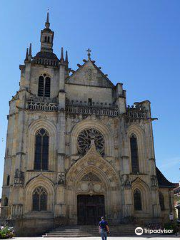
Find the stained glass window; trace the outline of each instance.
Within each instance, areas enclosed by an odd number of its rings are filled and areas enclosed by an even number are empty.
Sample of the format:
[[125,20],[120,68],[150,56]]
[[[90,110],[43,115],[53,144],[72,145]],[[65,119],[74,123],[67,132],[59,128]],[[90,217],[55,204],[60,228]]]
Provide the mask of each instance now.
[[34,169],[37,170],[48,170],[48,164],[49,146],[49,136],[48,132],[44,129],[43,128],[39,130],[38,130],[35,137],[35,154]]
[[78,152],[83,155],[85,155],[90,148],[92,142],[93,140],[96,147],[96,150],[102,155],[104,155],[104,147],[105,143],[104,138],[100,131],[97,130],[93,128],[88,128],[90,129],[86,129],[81,132],[78,137]]
[[131,158],[132,172],[134,173],[138,173],[139,171],[139,167],[138,154],[138,150],[137,139],[135,135],[133,134],[130,138],[130,142],[131,154]]
[[33,211],[46,211],[47,209],[47,193],[45,189],[46,188],[40,187],[39,187],[35,189],[33,193]]
[[134,192],[134,209],[137,210],[142,210],[142,206],[141,193],[139,189],[136,189]]

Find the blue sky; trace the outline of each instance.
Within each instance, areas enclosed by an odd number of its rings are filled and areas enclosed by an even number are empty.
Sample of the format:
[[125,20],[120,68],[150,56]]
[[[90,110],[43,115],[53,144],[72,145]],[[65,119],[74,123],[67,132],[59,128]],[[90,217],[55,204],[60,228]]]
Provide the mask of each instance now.
[[33,56],[40,48],[40,30],[43,29],[47,10],[49,7],[51,28],[55,31],[54,46],[54,52],[59,56],[62,45],[69,53],[70,68],[77,69],[76,63],[82,63],[82,59],[86,58],[86,48],[92,48],[92,57],[96,62],[97,65],[102,67],[102,71],[108,74],[113,83],[122,82],[127,92],[127,103],[132,104],[133,102],[142,101],[147,99],[151,101],[152,111],[152,115],[160,120],[153,122],[156,160],[157,165],[169,180],[177,183],[180,179],[180,126],[179,122],[180,118],[180,20],[180,0],[115,0],[111,1],[103,0],[70,0],[66,1],[58,0],[34,0],[28,1],[20,0],[12,1],[1,0],[0,5],[0,22],[1,26],[0,43],[0,80],[1,84],[0,93],[1,98],[0,111],[0,187],[2,182],[7,124],[7,116],[9,109],[8,102],[18,89],[20,76],[19,64],[23,64],[26,49],[32,41]]

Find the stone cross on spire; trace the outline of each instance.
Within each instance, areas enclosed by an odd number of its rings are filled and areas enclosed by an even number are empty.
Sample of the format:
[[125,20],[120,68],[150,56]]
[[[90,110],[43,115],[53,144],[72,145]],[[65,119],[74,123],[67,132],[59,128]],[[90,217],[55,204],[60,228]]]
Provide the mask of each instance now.
[[88,48],[86,51],[88,52],[88,60],[91,60],[91,49]]

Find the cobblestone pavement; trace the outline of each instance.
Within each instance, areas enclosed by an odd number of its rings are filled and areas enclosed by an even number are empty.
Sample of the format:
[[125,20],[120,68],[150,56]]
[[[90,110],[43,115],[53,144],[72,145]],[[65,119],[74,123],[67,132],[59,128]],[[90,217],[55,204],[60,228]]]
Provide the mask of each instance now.
[[[168,240],[180,239],[180,235],[178,233],[178,236],[172,235],[173,236],[164,235],[166,236],[150,235],[139,237],[134,236],[124,237],[108,237],[108,239],[106,240],[144,240],[152,238],[152,239],[157,240],[169,239]],[[73,240],[101,240],[101,238],[99,237],[87,237],[71,238],[51,238],[33,237],[16,237],[18,238],[14,238],[14,240],[34,240],[32,239],[41,240]]]

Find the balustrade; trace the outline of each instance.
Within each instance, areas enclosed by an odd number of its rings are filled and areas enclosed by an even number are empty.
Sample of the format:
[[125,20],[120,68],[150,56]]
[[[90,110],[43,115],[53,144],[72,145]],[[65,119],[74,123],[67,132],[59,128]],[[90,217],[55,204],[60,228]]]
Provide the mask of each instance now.
[[54,99],[50,99],[46,98],[48,99],[39,98],[35,97],[37,98],[32,98],[27,101],[27,109],[34,111],[47,111],[51,112],[54,111],[58,111],[58,105],[55,101]]
[[70,114],[74,114],[91,115],[108,116],[113,117],[117,117],[119,114],[118,108],[114,107],[110,108],[104,108],[92,106],[79,106],[67,105],[66,108],[66,113]]

